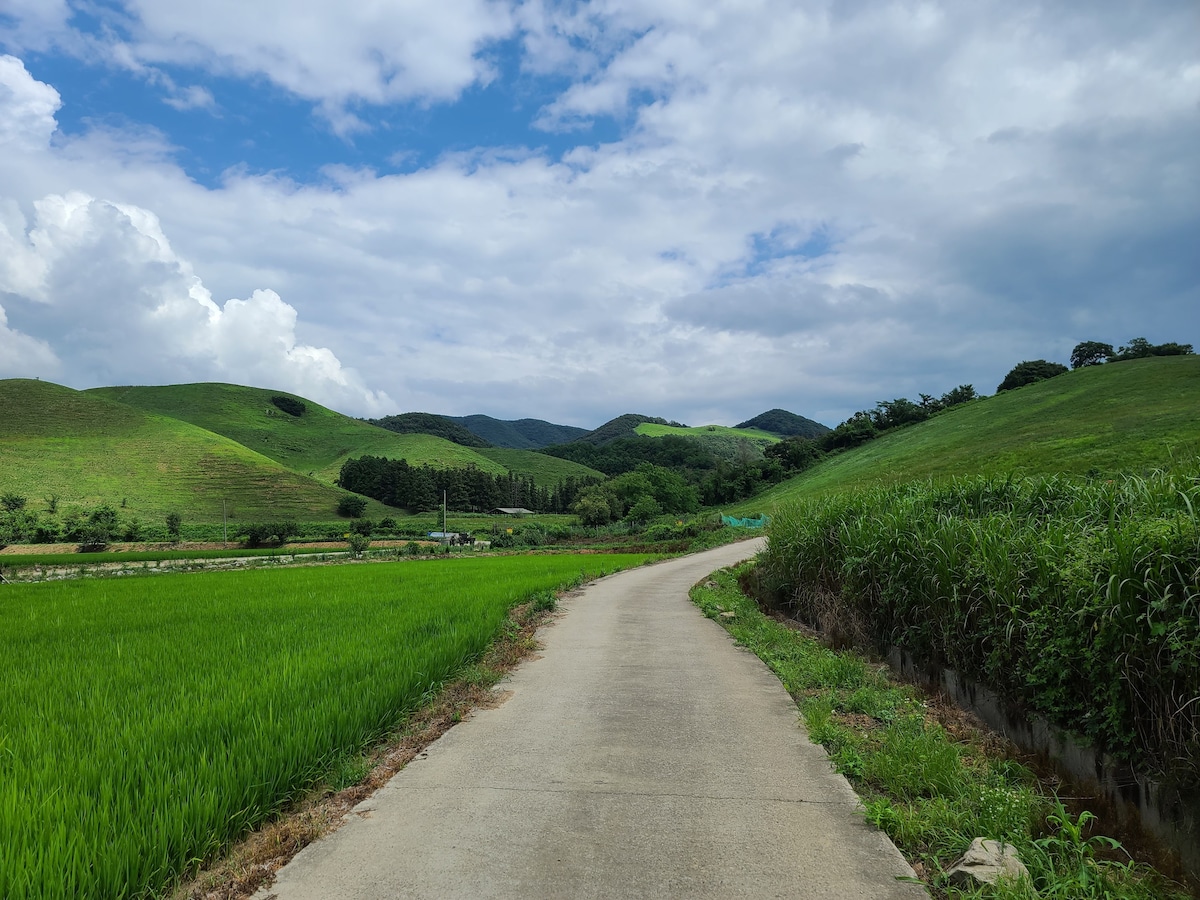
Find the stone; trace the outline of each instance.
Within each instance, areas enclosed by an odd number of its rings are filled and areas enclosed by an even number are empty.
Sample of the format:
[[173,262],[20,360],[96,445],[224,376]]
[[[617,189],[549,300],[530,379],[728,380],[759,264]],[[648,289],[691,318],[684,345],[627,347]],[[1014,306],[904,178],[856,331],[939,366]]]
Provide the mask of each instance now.
[[736,617],[736,612],[732,611],[727,611],[720,613],[720,617],[726,619],[731,619]]
[[1002,876],[1012,879],[1029,878],[1028,870],[1021,861],[1016,849],[1012,846],[998,841],[981,838],[976,838],[962,857],[946,872],[950,883],[960,888],[970,888],[981,884],[993,884]]

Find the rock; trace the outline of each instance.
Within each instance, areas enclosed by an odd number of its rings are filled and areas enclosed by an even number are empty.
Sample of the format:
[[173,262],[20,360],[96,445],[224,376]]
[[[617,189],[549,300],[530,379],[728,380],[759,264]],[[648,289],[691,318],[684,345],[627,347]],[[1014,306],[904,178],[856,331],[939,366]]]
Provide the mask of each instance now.
[[736,617],[736,612],[732,611],[727,611],[720,613],[720,618],[731,619]]
[[1010,878],[1029,878],[1029,873],[1013,846],[993,840],[976,838],[962,857],[946,872],[950,883],[961,888],[975,887],[980,883],[993,884],[1002,876]]

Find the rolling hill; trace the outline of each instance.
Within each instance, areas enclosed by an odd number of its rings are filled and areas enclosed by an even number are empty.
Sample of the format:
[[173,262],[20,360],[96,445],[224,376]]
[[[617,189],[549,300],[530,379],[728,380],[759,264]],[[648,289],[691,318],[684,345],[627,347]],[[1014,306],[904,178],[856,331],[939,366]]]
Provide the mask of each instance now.
[[715,425],[689,427],[665,425],[654,422],[644,422],[635,428],[635,434],[650,437],[660,437],[671,435],[692,439],[719,458],[734,461],[748,461],[755,458],[761,458],[764,449],[780,439],[776,436],[760,429],[733,428]]
[[490,447],[490,442],[478,436],[458,422],[446,417],[429,413],[411,412],[366,420],[371,424],[399,434],[421,433],[441,437],[463,446],[475,448]]
[[[0,493],[12,492],[28,498],[31,510],[45,509],[47,498],[56,497],[62,512],[105,504],[125,507],[126,515],[136,515],[148,521],[176,511],[190,521],[222,521],[222,501],[230,519],[243,521],[271,519],[326,520],[336,518],[336,507],[342,491],[295,472],[280,463],[237,442],[178,419],[157,415],[109,400],[97,392],[81,392],[47,382],[15,379],[0,381]],[[369,512],[382,515],[387,508],[373,502]]]
[[1200,456],[1200,355],[1132,360],[1080,369],[1050,379],[953,408],[925,422],[890,432],[856,449],[830,457],[813,468],[759,496],[730,507],[735,512],[768,511],[791,498],[821,496],[857,486],[971,474],[1040,473],[1088,474],[1112,478],[1171,465],[1172,461]]
[[[180,420],[226,437],[276,461],[294,471],[334,484],[343,463],[352,456],[371,455],[406,460],[413,465],[427,464],[442,468],[474,465],[484,471],[503,472],[506,468],[474,450],[429,434],[399,434],[347,416],[300,397],[283,392],[219,383],[203,383],[182,385],[94,388],[86,393]],[[303,404],[303,412],[298,416],[289,414],[272,402],[272,398],[283,396]]]

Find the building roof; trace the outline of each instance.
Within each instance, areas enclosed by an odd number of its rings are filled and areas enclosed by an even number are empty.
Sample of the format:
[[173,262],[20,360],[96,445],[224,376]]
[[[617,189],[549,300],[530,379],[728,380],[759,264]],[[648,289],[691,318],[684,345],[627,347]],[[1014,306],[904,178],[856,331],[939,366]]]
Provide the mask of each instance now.
[[497,507],[492,512],[497,513],[511,515],[530,515],[534,514],[532,510],[520,507]]

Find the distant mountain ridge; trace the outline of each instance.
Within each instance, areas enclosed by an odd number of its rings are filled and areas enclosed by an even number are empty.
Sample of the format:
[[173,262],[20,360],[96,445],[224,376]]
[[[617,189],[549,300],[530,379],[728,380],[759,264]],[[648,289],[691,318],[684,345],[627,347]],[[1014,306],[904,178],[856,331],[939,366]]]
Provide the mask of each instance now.
[[818,422],[780,408],[776,408],[767,411],[734,427],[741,429],[756,428],[782,438],[798,436],[812,439],[830,431],[830,428]]
[[577,440],[598,446],[602,446],[618,439],[637,436],[636,428],[640,425],[648,423],[662,425],[678,424],[659,417],[652,417],[639,414],[628,413],[619,416],[607,422],[595,429],[580,436]]
[[450,417],[424,412],[410,412],[365,420],[372,424],[398,434],[424,434],[440,437],[465,447],[482,448],[493,446],[492,442],[466,428],[458,421]]
[[458,425],[495,447],[510,449],[524,449],[539,450],[550,445],[574,442],[590,432],[586,429],[573,426],[555,424],[541,419],[527,418],[515,420],[501,420],[487,415],[478,414],[459,417],[442,417]]

